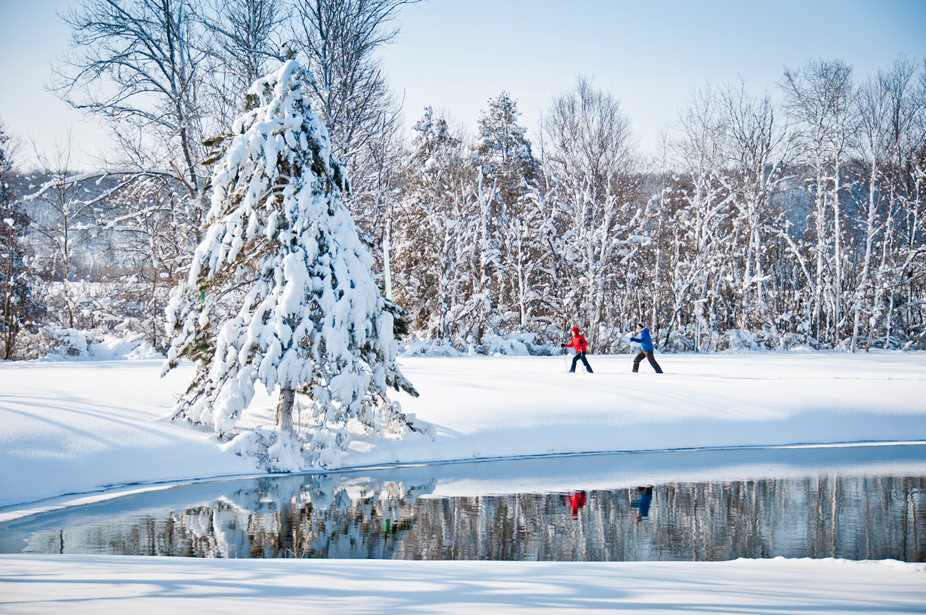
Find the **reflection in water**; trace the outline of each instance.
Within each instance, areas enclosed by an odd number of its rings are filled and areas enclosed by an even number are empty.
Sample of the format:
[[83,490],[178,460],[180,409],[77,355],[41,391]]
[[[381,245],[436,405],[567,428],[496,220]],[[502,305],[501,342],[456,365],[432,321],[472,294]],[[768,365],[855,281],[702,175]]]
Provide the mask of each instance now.
[[653,495],[653,486],[642,486],[637,488],[637,497],[636,508],[637,506],[636,520],[639,521],[648,517]]
[[578,519],[579,510],[585,506],[587,502],[587,494],[585,490],[581,490],[573,493],[574,494],[568,495],[569,494],[563,496],[565,502],[569,505],[572,519]]
[[798,478],[663,484],[561,493],[522,493],[457,497],[426,496],[436,487],[436,478],[419,484],[346,474],[314,476],[290,476],[208,484],[123,498],[109,503],[34,516],[0,524],[0,552],[93,553],[238,558],[257,557],[581,561],[682,560],[693,561],[776,557],[926,560],[926,476],[854,476],[824,475]]

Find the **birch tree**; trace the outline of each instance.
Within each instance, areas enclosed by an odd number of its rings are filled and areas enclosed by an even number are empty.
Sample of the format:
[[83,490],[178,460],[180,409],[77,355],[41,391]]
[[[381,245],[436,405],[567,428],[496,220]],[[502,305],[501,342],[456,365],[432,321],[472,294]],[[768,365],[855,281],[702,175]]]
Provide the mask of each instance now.
[[631,229],[639,224],[639,210],[632,207],[640,187],[629,121],[623,113],[619,102],[609,93],[598,89],[588,80],[580,77],[572,90],[556,98],[543,120],[544,146],[541,159],[549,171],[557,199],[560,236],[556,251],[566,262],[567,277],[562,282],[563,302],[561,311],[566,319],[576,321],[588,331],[590,344],[597,349],[600,341],[599,326],[605,321],[608,291],[614,289],[619,273],[615,265],[620,249],[632,246],[628,241]]
[[773,200],[782,187],[792,150],[790,133],[777,115],[769,95],[754,97],[746,91],[745,82],[738,87],[726,87],[721,94],[727,120],[728,154],[732,175],[729,186],[736,215],[733,225],[734,240],[738,257],[742,263],[736,272],[737,319],[735,325],[740,329],[772,329],[765,288],[773,280],[766,264],[770,256],[768,242],[777,221]]
[[841,338],[845,318],[844,307],[845,231],[843,181],[854,135],[852,114],[855,89],[852,79],[852,69],[842,61],[815,60],[796,70],[786,69],[782,83],[787,110],[797,122],[798,145],[804,161],[813,172],[806,181],[812,204],[814,273],[809,319],[818,342],[837,343]]
[[[926,69],[901,58],[888,70],[881,71],[862,87],[859,98],[860,138],[859,157],[862,163],[866,197],[861,207],[860,229],[864,242],[860,279],[854,294],[852,350],[856,349],[863,324],[868,321],[866,348],[873,343],[876,328],[884,331],[884,346],[890,346],[897,299],[912,308],[899,320],[907,331],[917,330],[922,311],[916,307],[923,302],[920,285],[905,280],[924,280],[922,209],[923,205],[924,153],[926,138]],[[905,298],[897,290],[905,286],[912,291]]]
[[680,132],[676,147],[682,180],[680,198],[684,206],[678,210],[676,222],[680,227],[681,235],[677,238],[686,254],[678,260],[672,285],[677,309],[686,304],[691,306],[695,331],[696,348],[704,350],[712,349],[717,340],[715,333],[724,328],[724,322],[720,322],[728,313],[722,304],[724,300],[724,269],[728,268],[729,246],[726,240],[732,199],[726,183],[726,163],[728,132],[728,123],[718,96],[711,88],[705,88],[694,93],[681,117]]

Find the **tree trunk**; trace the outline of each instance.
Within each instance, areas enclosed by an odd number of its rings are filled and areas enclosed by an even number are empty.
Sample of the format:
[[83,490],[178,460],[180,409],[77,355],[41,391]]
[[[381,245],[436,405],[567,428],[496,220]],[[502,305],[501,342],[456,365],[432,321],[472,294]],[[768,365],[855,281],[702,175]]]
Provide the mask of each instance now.
[[295,396],[295,390],[289,386],[282,386],[277,409],[276,420],[276,428],[288,434],[293,434],[293,425],[292,412]]

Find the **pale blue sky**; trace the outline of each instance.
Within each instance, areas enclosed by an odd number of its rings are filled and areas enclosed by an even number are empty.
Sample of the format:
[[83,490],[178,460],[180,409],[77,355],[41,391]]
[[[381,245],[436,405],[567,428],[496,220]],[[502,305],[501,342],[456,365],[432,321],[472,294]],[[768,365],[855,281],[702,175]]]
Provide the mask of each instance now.
[[[427,104],[444,110],[475,132],[475,122],[488,100],[507,89],[518,102],[523,124],[533,131],[553,96],[571,87],[578,73],[592,78],[598,86],[612,91],[621,102],[644,149],[653,143],[658,131],[677,117],[691,90],[708,84],[721,85],[745,78],[753,91],[774,91],[784,66],[796,68],[813,58],[842,59],[855,68],[856,79],[864,80],[902,55],[921,61],[926,57],[926,0],[777,0],[760,3],[751,1],[615,0],[430,0],[403,9],[400,19],[404,33],[384,52],[385,67],[395,91],[404,96],[406,122],[412,125]],[[55,14],[66,10],[70,0],[0,0],[0,115],[9,128],[48,151],[70,129],[79,148],[90,153],[105,145],[105,131],[81,118],[41,88],[49,78],[49,61],[66,49],[68,33]]]

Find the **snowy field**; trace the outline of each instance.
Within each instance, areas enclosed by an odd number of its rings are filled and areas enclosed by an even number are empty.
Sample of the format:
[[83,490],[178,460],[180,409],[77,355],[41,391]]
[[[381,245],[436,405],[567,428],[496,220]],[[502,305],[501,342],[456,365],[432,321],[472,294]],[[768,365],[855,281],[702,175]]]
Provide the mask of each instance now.
[[[354,467],[597,452],[883,442],[926,442],[926,355],[914,353],[842,353],[790,352],[699,355],[658,355],[666,374],[656,376],[645,362],[639,374],[629,373],[630,356],[590,356],[596,374],[568,374],[562,357],[403,358],[399,363],[422,395],[416,399],[399,395],[404,410],[435,426],[436,441],[420,436],[379,443],[357,436],[341,466]],[[167,607],[205,612],[254,608],[271,600],[283,607],[305,603],[352,612],[426,612],[607,610],[639,608],[655,613],[688,610],[711,612],[925,612],[926,566],[902,563],[787,560],[613,564],[501,562],[194,561],[157,558],[0,556],[0,609],[4,612],[158,612]],[[0,520],[182,481],[255,473],[252,462],[224,451],[212,434],[164,420],[193,370],[184,366],[160,380],[158,360],[0,362]],[[271,422],[273,400],[261,395],[241,422],[242,428]]]

